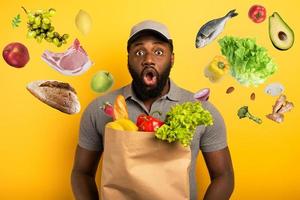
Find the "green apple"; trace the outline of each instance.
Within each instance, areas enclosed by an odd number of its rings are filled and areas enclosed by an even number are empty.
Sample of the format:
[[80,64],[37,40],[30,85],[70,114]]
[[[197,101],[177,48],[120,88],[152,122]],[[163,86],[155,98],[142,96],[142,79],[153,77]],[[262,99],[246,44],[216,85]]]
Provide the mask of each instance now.
[[91,87],[93,91],[98,92],[105,92],[111,88],[114,82],[114,80],[112,74],[107,71],[98,71],[93,77],[91,81]]

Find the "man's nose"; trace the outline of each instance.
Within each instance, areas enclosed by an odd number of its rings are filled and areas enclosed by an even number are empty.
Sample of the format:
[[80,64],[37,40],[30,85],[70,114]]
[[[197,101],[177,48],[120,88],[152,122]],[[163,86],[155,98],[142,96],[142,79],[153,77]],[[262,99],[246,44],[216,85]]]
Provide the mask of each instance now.
[[142,62],[143,66],[154,66],[155,65],[153,57],[154,56],[150,54],[152,53],[146,53],[146,55],[144,57],[143,64]]

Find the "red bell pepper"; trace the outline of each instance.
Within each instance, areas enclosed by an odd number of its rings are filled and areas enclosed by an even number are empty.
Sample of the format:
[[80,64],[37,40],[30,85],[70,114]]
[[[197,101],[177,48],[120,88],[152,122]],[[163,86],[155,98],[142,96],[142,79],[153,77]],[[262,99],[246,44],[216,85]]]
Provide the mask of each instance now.
[[[139,131],[154,132],[161,126],[165,123],[163,122],[158,119],[153,117],[154,116],[144,114],[142,114],[138,116],[136,124],[137,125],[139,129],[138,129]],[[156,112],[159,112],[161,114],[159,111],[156,111],[152,113],[152,115]]]

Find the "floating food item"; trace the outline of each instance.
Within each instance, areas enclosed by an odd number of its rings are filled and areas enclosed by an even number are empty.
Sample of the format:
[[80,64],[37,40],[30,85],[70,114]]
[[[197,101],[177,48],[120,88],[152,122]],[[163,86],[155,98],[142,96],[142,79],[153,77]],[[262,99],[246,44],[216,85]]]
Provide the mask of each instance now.
[[209,88],[206,88],[202,89],[195,93],[194,98],[200,101],[207,101],[209,98],[210,93],[210,89]]
[[47,50],[43,53],[41,58],[51,67],[64,75],[73,76],[80,75],[87,71],[92,65],[92,61],[89,58],[87,54],[80,44],[79,40],[75,39],[72,46],[68,48],[65,52],[61,53],[57,53],[51,52]]
[[224,17],[212,20],[203,25],[198,32],[196,38],[196,43],[195,41],[196,48],[200,48],[205,46],[210,43],[222,32],[227,21],[228,20],[238,15],[239,14],[234,11],[236,10],[232,10],[228,12]]
[[230,87],[226,90],[227,95],[228,94],[232,93],[232,92],[236,89],[232,86]]
[[253,115],[249,112],[248,107],[249,106],[243,106],[241,107],[240,107],[237,113],[237,114],[239,118],[240,119],[244,118],[248,118],[259,124],[263,123],[262,122],[262,120],[260,118]]
[[87,35],[91,30],[92,24],[92,20],[90,16],[86,11],[82,10],[80,10],[76,16],[75,21],[76,26],[80,32],[84,34],[85,35]]
[[215,56],[214,58],[206,68],[205,67],[204,74],[206,78],[207,76],[212,83],[217,82],[226,74],[229,69],[229,65],[225,57],[223,56]]
[[4,47],[2,54],[3,58],[7,64],[13,67],[17,68],[21,68],[25,66],[28,62],[30,58],[29,53],[27,48],[24,44],[17,42],[12,42]]
[[265,91],[266,94],[273,96],[277,96],[281,94],[284,90],[284,86],[282,84],[278,83],[274,83],[267,85],[264,91]]
[[284,119],[284,115],[283,114],[290,111],[294,106],[292,102],[288,102],[285,95],[280,95],[278,99],[276,101],[274,106],[273,104],[273,109],[271,114],[266,115],[267,118],[272,120],[278,123],[282,123]]
[[248,14],[249,18],[254,22],[256,23],[260,23],[264,21],[266,17],[266,11],[265,7],[264,7],[260,5],[254,5],[249,9]]
[[40,80],[38,81],[34,81],[30,83],[27,85],[27,89],[36,97],[44,103],[62,112],[69,114],[74,114],[79,112],[80,110],[80,103],[79,101],[75,90],[70,84],[54,80]]
[[28,29],[27,34],[27,38],[34,38],[39,43],[41,43],[44,38],[47,42],[52,43],[58,47],[62,46],[62,44],[66,44],[69,37],[69,35],[67,34],[60,34],[56,32],[54,27],[51,22],[51,17],[55,15],[56,11],[54,8],[52,8],[45,10],[28,11],[23,7],[21,8],[24,10],[28,17],[27,27]]
[[102,93],[107,91],[112,87],[114,83],[114,79],[113,75],[110,72],[102,70],[98,72],[92,77],[92,79],[90,85],[91,85],[91,89],[96,92]]
[[226,57],[230,66],[230,75],[236,79],[239,83],[245,86],[257,86],[265,82],[267,78],[274,74],[277,70],[277,66],[269,56],[268,57],[267,49],[261,46],[257,45],[255,40],[250,38],[241,38],[229,36],[224,36],[219,42],[221,49],[222,54]]
[[269,18],[269,36],[274,47],[279,50],[287,50],[291,48],[293,46],[295,37],[293,31],[288,25],[281,17],[277,12],[274,12]]
[[250,98],[251,100],[255,100],[256,96],[254,92],[252,94],[251,92]]

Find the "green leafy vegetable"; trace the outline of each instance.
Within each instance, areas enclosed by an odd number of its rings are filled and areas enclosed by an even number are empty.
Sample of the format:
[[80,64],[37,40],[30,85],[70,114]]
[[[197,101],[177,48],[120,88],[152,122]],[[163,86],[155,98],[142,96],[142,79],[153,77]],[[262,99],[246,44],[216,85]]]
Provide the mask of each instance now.
[[19,27],[19,26],[21,22],[21,18],[19,13],[17,16],[13,18],[12,23],[13,28]]
[[166,114],[165,124],[158,128],[155,134],[157,138],[162,140],[166,140],[171,143],[172,142],[179,141],[184,147],[189,146],[195,132],[197,126],[201,125],[205,125],[205,126],[213,124],[213,120],[210,112],[204,109],[203,108],[200,102],[187,102],[185,103],[176,105],[172,107],[170,111]]
[[227,57],[227,59],[230,64],[230,74],[239,82],[243,85],[248,86],[252,85],[256,86],[263,83],[268,77],[275,73],[277,66],[273,63],[272,59],[268,55],[266,49],[257,45],[254,39],[246,38],[239,38],[228,36],[226,36],[218,41],[221,47],[221,51],[223,55]]

